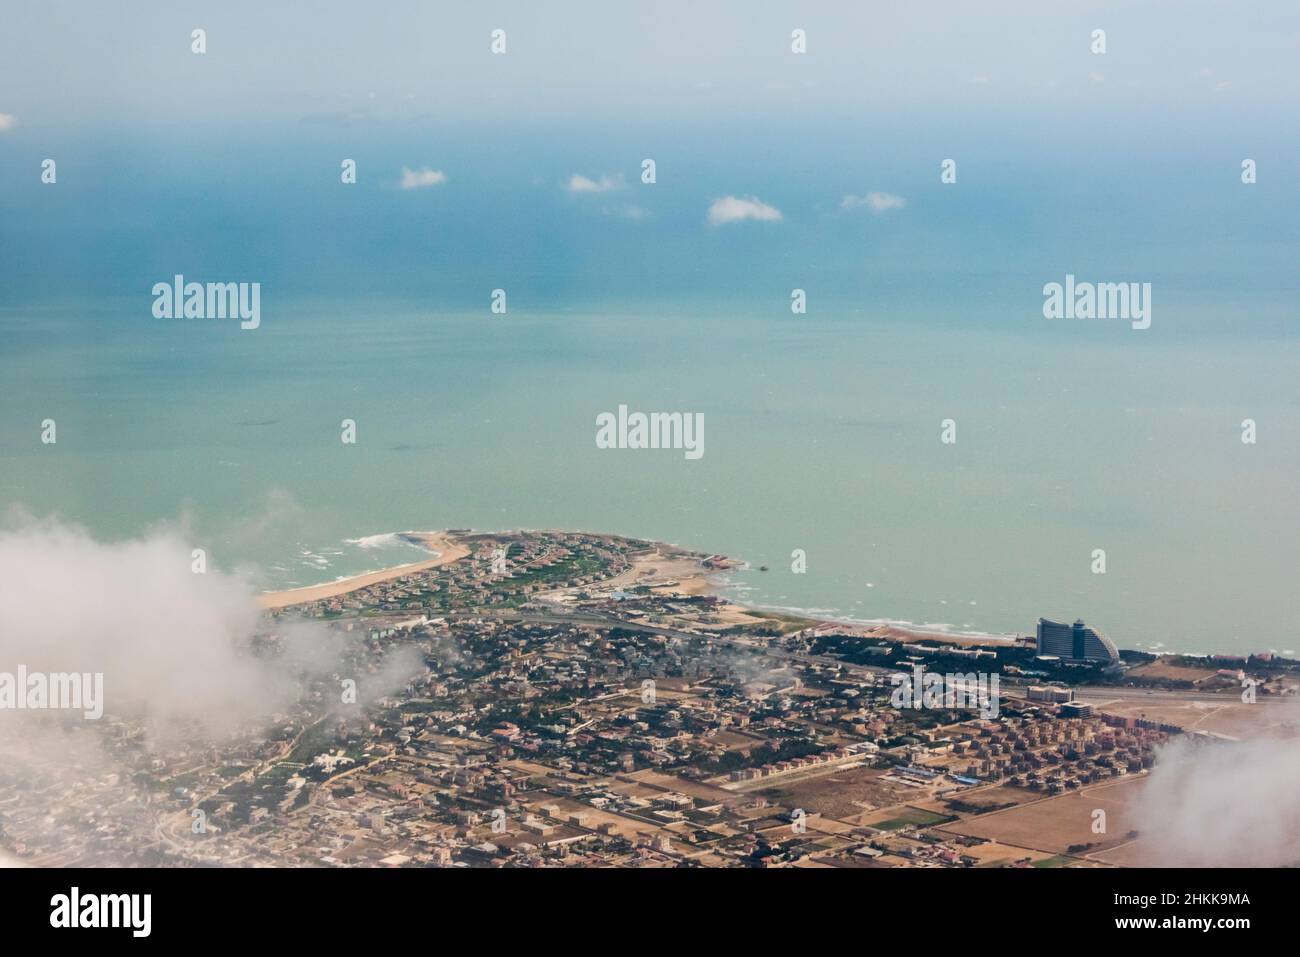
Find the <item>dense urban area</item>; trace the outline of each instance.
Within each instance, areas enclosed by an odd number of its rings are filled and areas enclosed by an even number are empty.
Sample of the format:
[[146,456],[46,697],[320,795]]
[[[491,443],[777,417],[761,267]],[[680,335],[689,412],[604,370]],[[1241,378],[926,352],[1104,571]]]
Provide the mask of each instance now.
[[[283,635],[305,623],[327,632],[344,649],[336,672],[307,678],[295,707],[228,739],[159,740],[145,722],[111,714],[87,729],[112,762],[89,778],[64,762],[0,768],[0,840],[8,853],[32,865],[865,867],[1116,866],[1141,862],[1141,836],[1128,819],[1133,787],[1150,771],[1158,748],[1176,736],[1192,736],[1204,747],[1231,747],[1236,734],[1202,727],[1208,709],[1184,707],[1182,695],[1223,701],[1222,717],[1254,705],[1260,713],[1294,693],[1292,662],[1267,657],[1179,659],[1120,652],[1086,626],[1039,622],[1039,635],[985,640],[920,635],[896,627],[816,621],[747,608],[717,595],[716,578],[735,569],[728,559],[607,535],[555,532],[457,533],[463,558],[335,596],[268,610],[250,653],[272,660],[283,653]],[[994,699],[897,702],[900,687],[933,673],[994,679]],[[1042,646],[1058,633],[1062,655]]]

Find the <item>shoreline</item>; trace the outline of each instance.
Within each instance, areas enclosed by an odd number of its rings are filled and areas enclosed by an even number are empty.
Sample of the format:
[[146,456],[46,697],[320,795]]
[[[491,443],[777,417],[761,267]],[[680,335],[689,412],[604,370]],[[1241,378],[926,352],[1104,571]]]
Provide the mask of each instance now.
[[320,584],[257,594],[257,603],[263,610],[277,610],[295,605],[341,596],[375,584],[449,564],[467,556],[470,551],[447,531],[430,532],[406,532],[402,534],[419,539],[422,545],[436,554],[433,558],[364,573]]
[[1018,633],[966,630],[946,624],[918,623],[908,620],[885,618],[857,618],[825,613],[820,610],[781,605],[763,604],[737,598],[722,592],[735,587],[736,582],[722,581],[720,590],[710,592],[740,607],[777,616],[800,618],[815,623],[831,623],[862,630],[881,631],[895,631],[919,638],[932,638],[936,640],[967,644],[982,643],[993,645],[1013,645],[1032,635]]
[[[700,564],[706,554],[676,544],[647,540],[647,544],[679,553],[678,558],[691,560],[696,565],[688,575],[678,572],[682,594],[706,594],[722,599],[742,611],[806,620],[810,626],[831,624],[896,640],[929,640],[957,645],[1014,646],[1032,635],[961,630],[894,619],[859,619],[820,614],[813,610],[767,605],[739,599],[730,593],[736,584],[728,575],[745,564],[737,560],[731,568],[708,568]],[[383,582],[453,563],[469,555],[471,550],[460,541],[460,535],[479,534],[467,529],[398,533],[417,540],[436,555],[432,558],[362,573],[325,583],[261,593],[256,598],[261,610],[270,611],[344,595]],[[1220,653],[1126,648],[1121,650],[1162,657],[1212,657]],[[521,529],[518,531],[554,532],[556,529]],[[1237,653],[1245,659],[1259,652]]]
[[[764,605],[741,600],[728,593],[735,585],[727,576],[745,563],[737,562],[730,568],[708,568],[700,564],[707,554],[672,543],[644,540],[657,549],[667,549],[680,553],[675,560],[688,559],[695,566],[686,573],[674,570],[679,579],[678,589],[684,594],[697,595],[706,594],[722,599],[740,610],[806,620],[810,626],[825,623],[840,624],[855,630],[889,633],[898,640],[928,639],[955,644],[974,644],[1013,645],[1021,638],[1017,635],[959,631],[889,619],[876,620],[841,618],[817,614],[813,611]],[[459,534],[475,534],[465,529],[425,532],[411,531],[398,534],[419,540],[420,544],[436,553],[434,558],[370,571],[324,583],[262,593],[257,596],[258,607],[270,611],[340,596],[383,582],[453,563],[468,555],[470,550],[460,542]],[[544,533],[561,531],[556,529],[519,529]],[[622,576],[615,576],[609,582],[617,582]]]

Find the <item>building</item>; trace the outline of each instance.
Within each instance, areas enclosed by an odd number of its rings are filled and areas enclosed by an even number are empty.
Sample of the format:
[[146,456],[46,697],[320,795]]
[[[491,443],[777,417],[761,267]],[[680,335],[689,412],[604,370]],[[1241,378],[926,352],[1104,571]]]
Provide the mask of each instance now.
[[1111,640],[1078,620],[1072,625],[1040,618],[1037,627],[1037,652],[1039,656],[1056,656],[1066,661],[1100,661],[1119,662],[1119,652]]
[[1028,700],[1055,703],[1063,703],[1072,701],[1074,696],[1073,689],[1053,686],[1030,686],[1027,690],[1027,696]]

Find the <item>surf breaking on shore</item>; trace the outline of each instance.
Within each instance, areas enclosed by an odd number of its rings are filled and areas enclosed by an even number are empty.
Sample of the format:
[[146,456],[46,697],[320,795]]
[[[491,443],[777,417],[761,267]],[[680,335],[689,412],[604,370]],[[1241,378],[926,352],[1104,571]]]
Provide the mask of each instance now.
[[[804,619],[812,625],[838,624],[853,630],[867,630],[898,641],[928,639],[953,644],[1014,644],[1019,636],[974,631],[969,632],[942,625],[928,625],[890,619],[862,619],[844,618],[809,609],[767,606],[737,597],[734,583],[727,579],[727,572],[744,567],[744,563],[709,555],[715,566],[698,560],[689,563],[673,562],[670,570],[676,581],[675,590],[692,595],[708,594],[718,596],[740,611],[765,612]],[[348,541],[363,547],[394,544],[400,539],[431,551],[434,558],[361,573],[330,582],[263,593],[257,598],[262,609],[273,610],[341,596],[379,583],[450,564],[470,555],[470,548],[452,531],[388,533]],[[694,555],[690,550],[666,543],[654,543],[659,549],[670,549],[684,557]],[[636,576],[618,575],[610,583],[632,584]],[[659,554],[655,562],[663,567],[665,557]]]
[[260,607],[269,610],[335,597],[385,581],[449,564],[469,555],[469,549],[448,532],[403,532],[403,537],[415,540],[434,555],[429,559],[364,573],[321,584],[265,593],[257,597]]

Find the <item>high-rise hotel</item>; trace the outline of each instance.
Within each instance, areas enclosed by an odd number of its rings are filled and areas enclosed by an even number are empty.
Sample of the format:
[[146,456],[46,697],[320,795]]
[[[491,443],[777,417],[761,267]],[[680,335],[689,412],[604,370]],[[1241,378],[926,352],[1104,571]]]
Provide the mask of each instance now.
[[1037,654],[1055,656],[1065,660],[1082,661],[1104,661],[1117,662],[1119,658],[1118,650],[1111,640],[1078,620],[1072,625],[1040,618],[1037,627]]

